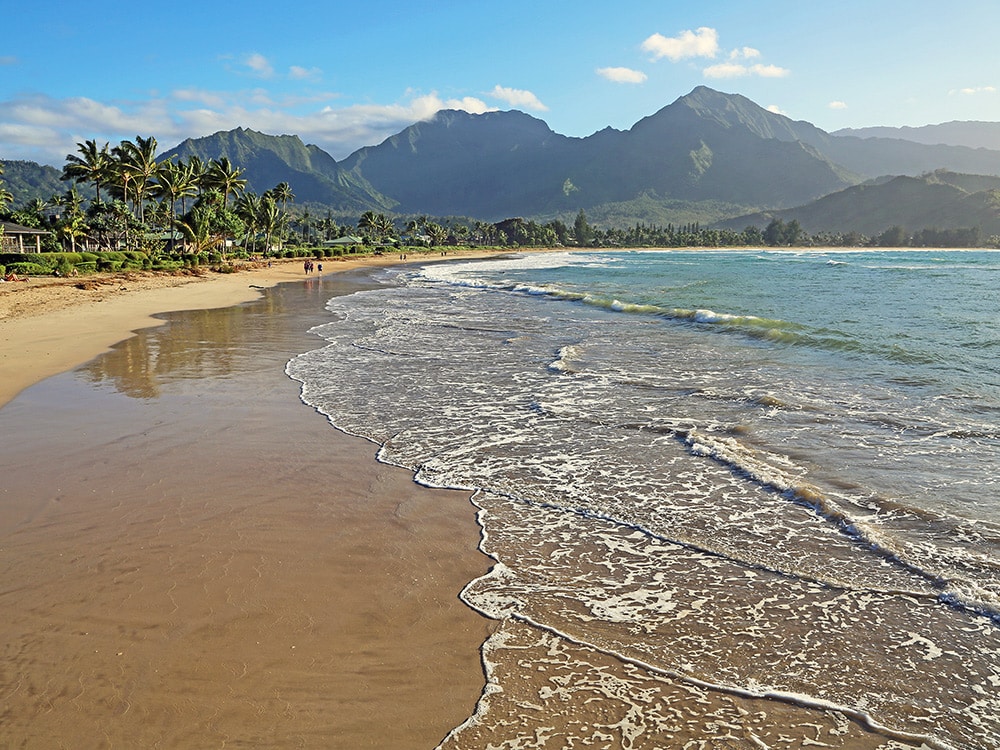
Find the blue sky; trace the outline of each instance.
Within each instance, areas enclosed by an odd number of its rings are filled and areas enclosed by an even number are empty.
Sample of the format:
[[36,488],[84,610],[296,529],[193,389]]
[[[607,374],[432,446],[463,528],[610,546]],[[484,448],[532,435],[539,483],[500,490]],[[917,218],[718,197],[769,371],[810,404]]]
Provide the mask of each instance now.
[[1000,121],[1000,1],[840,0],[605,1],[571,0],[298,2],[293,4],[244,0],[237,4],[187,1],[142,5],[96,0],[81,4],[60,1],[20,5],[8,17],[0,54],[0,159],[28,159],[60,166],[79,142],[155,136],[164,151],[184,139],[242,126],[272,134],[295,134],[341,159],[360,147],[374,144],[445,107],[469,110],[519,109],[546,121],[559,134],[584,137],[607,126],[625,129],[700,85],[746,96],[762,106],[831,131],[844,127],[922,125],[957,120]]

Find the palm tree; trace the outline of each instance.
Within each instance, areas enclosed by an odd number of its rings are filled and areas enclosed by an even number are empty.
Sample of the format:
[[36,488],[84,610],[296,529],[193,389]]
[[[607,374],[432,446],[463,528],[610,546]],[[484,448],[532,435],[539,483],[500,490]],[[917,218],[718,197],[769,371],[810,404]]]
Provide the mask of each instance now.
[[177,221],[177,226],[194,253],[198,253],[213,249],[220,243],[220,237],[213,231],[212,220],[212,210],[208,205],[197,204],[185,218]]
[[[186,162],[186,166],[189,176],[197,190],[197,195],[200,197],[205,186],[207,167],[201,159],[196,155],[191,155]],[[186,211],[182,200],[182,213],[186,213]]]
[[37,197],[28,202],[24,209],[25,213],[33,217],[38,222],[39,226],[43,223],[45,219],[44,212],[48,205],[46,201]]
[[308,208],[304,209],[302,214],[298,221],[302,237],[302,244],[306,246],[309,242],[310,231],[312,224],[311,216]]
[[272,239],[274,235],[280,232],[286,216],[283,212],[278,209],[276,201],[272,194],[265,193],[261,200],[258,215],[258,219],[260,230],[265,234],[265,254],[270,253]]
[[376,228],[380,237],[383,241],[388,237],[392,237],[395,233],[395,228],[393,220],[388,216],[384,214],[378,214]]
[[244,191],[247,185],[247,180],[240,177],[245,170],[233,166],[227,156],[211,161],[205,174],[205,182],[206,186],[217,189],[222,194],[223,202],[223,209],[227,208],[229,195],[237,196]]
[[187,168],[176,164],[171,161],[165,161],[159,165],[150,189],[153,196],[169,203],[169,223],[172,228],[176,220],[175,204],[178,199],[182,200],[195,194],[196,190],[188,172]]
[[447,237],[447,230],[442,226],[434,222],[428,222],[425,228],[425,230],[430,240],[432,246],[438,246],[443,244]]
[[112,176],[112,159],[107,142],[99,149],[95,140],[88,140],[83,143],[77,143],[78,150],[81,155],[69,154],[66,158],[67,164],[63,167],[62,180],[73,180],[77,183],[89,182],[94,184],[96,192],[96,204],[101,202],[100,188],[102,183]]
[[332,213],[328,209],[326,218],[319,221],[319,227],[323,233],[323,240],[328,241],[336,234],[338,227],[336,222],[332,217]]
[[357,226],[360,232],[364,235],[374,237],[378,223],[379,223],[377,215],[374,211],[368,210],[363,213],[359,219]]
[[293,201],[295,197],[288,182],[281,182],[270,190],[276,202],[280,203],[283,212],[287,210],[287,203]]
[[[13,201],[13,195],[3,184],[0,180],[0,211],[6,210],[6,209]],[[0,176],[2,176],[4,172],[2,162],[0,162]]]
[[131,182],[133,188],[134,209],[140,222],[144,221],[144,203],[151,179],[156,173],[157,163],[155,159],[157,144],[155,137],[144,138],[137,136],[135,142],[125,140],[111,150],[115,158],[119,178],[122,183],[126,201],[128,197],[128,187]]
[[191,156],[187,162],[180,161],[176,162],[177,172],[173,178],[177,186],[177,196],[181,202],[181,214],[187,214],[187,198],[201,195],[201,181],[204,175],[204,165],[197,156]]
[[246,229],[244,244],[249,249],[260,228],[260,216],[264,199],[251,192],[244,192],[239,198],[234,208],[238,216],[244,223]]
[[66,213],[73,214],[83,214],[82,208],[83,200],[74,185],[63,195],[59,199],[59,204],[67,208]]
[[71,252],[76,252],[76,242],[78,238],[86,236],[88,229],[84,215],[81,212],[69,213],[59,224],[56,228],[56,234],[64,241],[69,240]]

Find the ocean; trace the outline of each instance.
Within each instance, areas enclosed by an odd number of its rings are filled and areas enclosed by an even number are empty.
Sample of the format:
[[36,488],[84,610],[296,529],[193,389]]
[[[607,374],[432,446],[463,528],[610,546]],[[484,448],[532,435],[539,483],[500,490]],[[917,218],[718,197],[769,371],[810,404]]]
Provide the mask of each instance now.
[[379,460],[411,469],[420,484],[468,490],[478,511],[483,549],[496,563],[460,593],[464,602],[498,624],[482,651],[487,683],[475,714],[442,739],[441,748],[797,748],[996,748],[1000,737],[1000,252],[972,250],[748,250],[550,252],[400,267],[373,272],[372,288],[329,300],[329,322],[315,328],[317,347],[287,363],[304,401],[326,415],[334,427],[377,443]]

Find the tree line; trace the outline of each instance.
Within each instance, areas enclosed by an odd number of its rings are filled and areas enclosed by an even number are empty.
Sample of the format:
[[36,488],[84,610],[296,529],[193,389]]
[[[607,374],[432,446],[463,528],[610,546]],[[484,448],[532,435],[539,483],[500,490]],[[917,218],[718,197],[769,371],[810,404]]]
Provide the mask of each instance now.
[[[283,230],[286,204],[294,198],[288,183],[281,183],[260,195],[247,191],[243,171],[224,157],[205,162],[194,156],[187,160],[156,160],[157,143],[154,137],[137,136],[135,140],[124,140],[114,147],[91,140],[77,144],[77,153],[67,155],[60,179],[73,184],[65,193],[46,200],[35,198],[17,211],[5,211],[6,218],[18,224],[50,230],[58,247],[75,252],[79,244],[87,249],[142,250],[155,246],[180,247],[191,254],[222,247],[234,239],[244,247],[266,246]],[[6,209],[14,198],[8,194],[0,196],[0,208]],[[86,200],[78,188],[89,187],[94,198]]]
[[796,220],[772,219],[764,229],[751,225],[740,231],[702,227],[698,222],[661,226],[638,223],[628,228],[593,226],[581,209],[571,226],[559,219],[541,222],[515,217],[493,223],[465,218],[439,221],[426,216],[400,217],[366,210],[356,222],[339,223],[328,208],[324,217],[292,206],[295,197],[288,182],[282,182],[258,195],[249,189],[243,170],[224,157],[204,162],[199,158],[156,160],[157,139],[138,136],[113,147],[90,140],[77,144],[77,153],[67,155],[60,179],[72,184],[67,191],[46,201],[36,198],[16,210],[9,210],[15,197],[0,183],[0,216],[15,223],[51,231],[45,249],[75,251],[81,245],[86,249],[157,251],[164,250],[193,254],[230,249],[240,254],[277,254],[288,244],[310,248],[350,234],[369,246],[401,245],[430,247],[467,244],[504,247],[561,246],[603,247],[904,246],[973,246],[1000,244],[1000,237],[983,238],[979,229],[924,229],[911,233],[896,225],[871,238],[856,232],[807,234]]

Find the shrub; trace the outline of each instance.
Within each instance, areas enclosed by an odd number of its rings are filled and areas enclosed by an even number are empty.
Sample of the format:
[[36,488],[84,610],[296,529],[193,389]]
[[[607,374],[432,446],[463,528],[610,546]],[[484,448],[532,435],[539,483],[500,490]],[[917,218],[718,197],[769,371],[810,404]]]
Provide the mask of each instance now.
[[151,269],[159,271],[170,271],[179,269],[184,267],[184,261],[180,260],[164,259],[153,261],[151,261]]
[[8,265],[8,271],[22,275],[30,275],[39,276],[51,274],[51,270],[48,266],[43,266],[37,263],[29,262],[19,262]]
[[51,273],[55,266],[56,259],[54,254],[37,254],[27,253],[20,256],[13,264],[14,266],[28,264],[41,269],[41,271],[33,271],[29,273],[44,274]]

